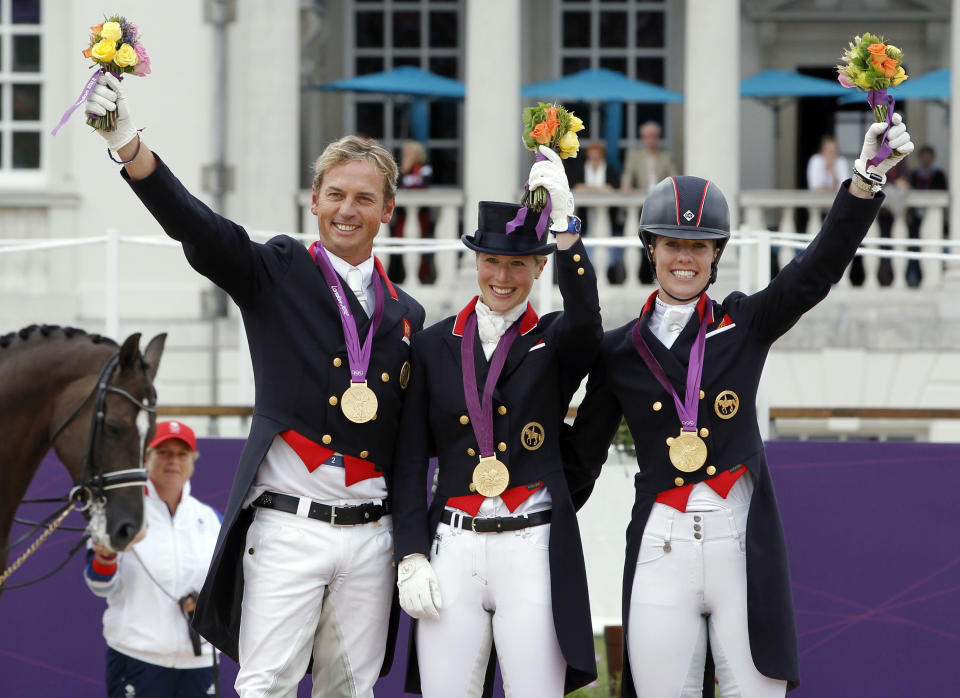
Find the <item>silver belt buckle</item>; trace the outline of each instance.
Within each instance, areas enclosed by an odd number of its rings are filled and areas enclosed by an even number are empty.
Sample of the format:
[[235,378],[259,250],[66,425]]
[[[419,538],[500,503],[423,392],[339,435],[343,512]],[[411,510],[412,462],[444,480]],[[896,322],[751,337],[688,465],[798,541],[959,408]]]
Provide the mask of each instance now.
[[478,533],[477,529],[476,528],[476,523],[478,519],[478,517],[473,517],[471,520],[471,529],[474,533]]
[[336,520],[337,516],[337,505],[331,505],[330,522],[331,526],[341,526],[341,524],[337,524]]

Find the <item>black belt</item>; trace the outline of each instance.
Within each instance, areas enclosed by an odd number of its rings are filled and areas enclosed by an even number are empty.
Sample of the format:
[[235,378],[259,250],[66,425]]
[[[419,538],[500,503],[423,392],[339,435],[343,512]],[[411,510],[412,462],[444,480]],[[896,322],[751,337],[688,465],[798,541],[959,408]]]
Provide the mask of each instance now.
[[[349,526],[372,523],[391,512],[390,500],[384,500],[382,504],[368,503],[357,505],[328,505],[315,501],[311,501],[307,516],[312,519],[323,521],[336,526]],[[300,498],[295,496],[270,492],[265,492],[252,502],[253,506],[273,509],[293,514],[297,514]]]
[[545,510],[524,515],[509,517],[481,518],[468,517],[445,508],[441,517],[441,522],[456,527],[480,533],[496,533],[520,530],[526,528],[545,524],[551,521],[552,510]]

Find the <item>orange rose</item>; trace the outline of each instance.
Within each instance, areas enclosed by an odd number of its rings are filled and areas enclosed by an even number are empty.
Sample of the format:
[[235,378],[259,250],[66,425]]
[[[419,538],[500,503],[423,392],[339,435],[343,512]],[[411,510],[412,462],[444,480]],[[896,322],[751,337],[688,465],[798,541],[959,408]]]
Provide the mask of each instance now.
[[875,56],[878,55],[885,55],[887,46],[883,43],[875,43],[868,46],[868,51]]
[[554,118],[548,118],[547,122],[543,122],[547,124],[551,136],[555,135],[560,125],[559,119]]
[[97,36],[95,35],[99,34],[103,26],[103,23],[100,23],[100,24],[93,26],[90,27],[92,35]]
[[541,122],[534,127],[533,131],[529,134],[538,144],[545,145],[551,140],[551,134],[548,122]]
[[92,49],[93,48],[89,47],[81,52],[85,58],[91,58]]
[[896,59],[886,58],[882,62],[878,67],[882,70],[885,78],[892,78],[897,75],[899,63]]
[[545,109],[545,112],[548,122],[550,121],[557,120],[558,116],[558,107],[549,107]]

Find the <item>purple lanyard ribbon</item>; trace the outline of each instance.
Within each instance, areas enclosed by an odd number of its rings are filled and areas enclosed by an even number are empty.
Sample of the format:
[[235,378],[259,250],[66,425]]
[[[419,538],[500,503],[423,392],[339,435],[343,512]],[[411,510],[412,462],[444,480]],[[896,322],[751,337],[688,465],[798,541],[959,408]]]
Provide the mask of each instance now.
[[[544,208],[536,225],[536,231],[538,240],[542,240],[544,234],[548,223],[550,214],[552,210],[552,202],[548,192],[546,199],[546,203]],[[533,210],[528,207],[521,207],[514,219],[507,223],[505,227],[505,234],[509,235],[514,232],[517,228],[523,225],[528,211]],[[535,158],[536,162],[546,161],[549,159],[538,151]],[[529,190],[529,185],[525,183],[525,190]]]
[[474,433],[478,443],[481,457],[487,457],[494,454],[492,395],[495,386],[504,366],[507,354],[512,344],[519,334],[519,320],[513,323],[500,339],[492,356],[483,391],[482,404],[479,399],[474,356],[474,346],[477,329],[477,315],[474,311],[466,321],[461,342],[461,356],[464,392],[468,411]]
[[351,378],[351,383],[365,382],[372,350],[372,340],[381,322],[384,306],[384,293],[381,280],[377,279],[373,284],[375,301],[375,307],[370,326],[362,347],[360,345],[357,325],[350,308],[343,288],[322,244],[318,241],[311,245],[310,251],[337,303],[346,342]]
[[894,111],[895,99],[884,90],[873,90],[868,92],[867,99],[868,103],[872,109],[876,110],[879,105],[887,105],[886,118],[886,128],[881,139],[876,155],[868,161],[868,165],[877,166],[890,155],[892,150],[887,141],[889,132],[892,125],[892,118]]
[[58,123],[51,132],[51,135],[56,135],[58,131],[69,119],[72,114],[79,106],[85,102],[95,87],[100,76],[105,73],[104,69],[100,68],[91,75],[74,104],[69,107],[60,119]]
[[640,333],[640,318],[635,324],[632,331],[632,339],[637,352],[658,381],[673,398],[680,421],[682,431],[696,431],[700,387],[704,357],[706,329],[712,316],[709,299],[704,293],[705,305],[696,340],[690,352],[686,382],[685,399],[683,403],[659,362],[656,359]]

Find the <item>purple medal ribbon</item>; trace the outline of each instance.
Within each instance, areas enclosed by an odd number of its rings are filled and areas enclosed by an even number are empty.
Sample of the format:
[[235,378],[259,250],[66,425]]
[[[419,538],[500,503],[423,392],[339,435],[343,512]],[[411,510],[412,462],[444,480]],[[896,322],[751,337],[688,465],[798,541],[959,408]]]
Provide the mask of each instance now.
[[473,311],[466,322],[461,343],[461,356],[464,392],[469,416],[480,451],[480,457],[487,457],[494,454],[492,395],[494,388],[501,373],[510,347],[519,334],[519,320],[513,323],[500,339],[492,356],[483,391],[482,403],[479,401],[474,356],[474,342],[477,331],[477,314]]
[[56,135],[59,129],[67,122],[74,111],[82,104],[86,101],[88,97],[95,87],[100,76],[105,72],[102,67],[91,75],[74,104],[70,106],[60,119],[58,123],[51,132],[52,135]]
[[[545,206],[541,213],[536,226],[536,232],[539,240],[542,240],[544,234],[547,226],[552,208],[552,203],[548,192]],[[507,223],[505,227],[505,234],[509,235],[524,224],[528,210],[533,210],[528,207],[521,207],[514,219]],[[534,161],[539,162],[549,160],[543,154],[538,151]],[[529,191],[529,185],[525,183],[525,189]]]
[[382,318],[384,305],[384,293],[380,278],[373,283],[375,302],[375,307],[370,326],[362,347],[360,345],[357,326],[342,286],[322,244],[318,241],[311,245],[310,250],[327,283],[337,303],[346,342],[352,384],[365,382],[371,355],[373,337],[379,326]]
[[[708,313],[709,307],[705,307],[696,339],[690,353],[686,383],[685,399],[683,403],[660,364],[656,359],[640,333],[640,319],[635,324],[632,331],[632,339],[637,352],[658,381],[673,398],[680,421],[682,431],[697,431],[697,416],[705,346],[706,329],[713,313]],[[709,306],[710,300],[704,293],[705,302]]]
[[871,108],[875,110],[877,106],[887,104],[886,121],[887,125],[882,137],[878,150],[875,156],[868,161],[868,165],[877,166],[890,155],[892,150],[887,141],[889,131],[892,125],[892,118],[894,111],[895,99],[884,90],[873,90],[868,93],[867,100]]

